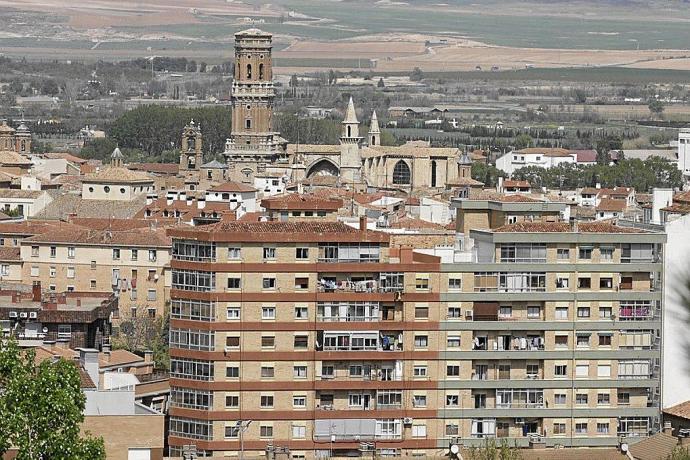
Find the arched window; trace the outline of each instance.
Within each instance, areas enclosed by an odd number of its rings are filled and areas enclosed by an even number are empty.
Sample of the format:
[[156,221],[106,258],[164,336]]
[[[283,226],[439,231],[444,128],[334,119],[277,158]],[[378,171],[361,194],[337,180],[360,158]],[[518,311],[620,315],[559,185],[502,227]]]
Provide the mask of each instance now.
[[26,151],[26,141],[24,140],[22,140],[20,144],[20,149],[22,152]]
[[377,136],[373,135],[371,141],[371,145],[373,146],[377,145],[376,141],[376,137]]
[[265,64],[261,63],[259,65],[259,80],[263,80],[264,78],[264,65]]
[[436,160],[432,160],[431,163],[431,187],[436,187],[437,177],[437,165]]
[[251,129],[252,122],[251,124],[251,119],[246,119],[245,122],[245,128],[247,129]]
[[351,126],[347,126],[347,137],[351,137]]
[[406,162],[401,160],[394,166],[393,173],[393,184],[404,185],[410,185],[411,175],[410,169]]
[[252,77],[252,68],[251,64],[247,64],[247,67],[246,78],[251,79]]

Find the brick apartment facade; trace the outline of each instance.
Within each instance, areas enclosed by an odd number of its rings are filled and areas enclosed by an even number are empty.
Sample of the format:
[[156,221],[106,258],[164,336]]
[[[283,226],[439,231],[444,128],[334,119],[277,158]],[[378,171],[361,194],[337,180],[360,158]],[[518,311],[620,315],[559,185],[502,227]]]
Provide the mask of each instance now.
[[[664,234],[604,223],[582,224],[577,229],[560,222],[521,222],[470,232],[475,243],[471,262],[440,263],[442,259],[391,246],[388,235],[333,222],[270,222],[230,223],[173,231],[171,310],[171,401],[169,442],[172,456],[180,455],[184,445],[195,445],[201,456],[235,456],[243,445],[247,456],[258,456],[273,448],[286,448],[291,458],[368,456],[374,448],[380,456],[446,457],[451,444],[475,445],[487,437],[506,438],[526,447],[531,441],[550,446],[616,446],[621,438],[645,436],[658,427],[660,391],[660,348]],[[251,422],[241,435],[237,422]]]

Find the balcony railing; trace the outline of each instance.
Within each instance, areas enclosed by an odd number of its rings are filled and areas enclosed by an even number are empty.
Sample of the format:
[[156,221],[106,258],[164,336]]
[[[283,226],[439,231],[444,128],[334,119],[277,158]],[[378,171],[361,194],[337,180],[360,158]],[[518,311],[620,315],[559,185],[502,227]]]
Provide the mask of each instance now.
[[375,322],[380,321],[380,317],[377,315],[361,315],[353,314],[329,316],[318,314],[317,317],[317,321],[322,322]]

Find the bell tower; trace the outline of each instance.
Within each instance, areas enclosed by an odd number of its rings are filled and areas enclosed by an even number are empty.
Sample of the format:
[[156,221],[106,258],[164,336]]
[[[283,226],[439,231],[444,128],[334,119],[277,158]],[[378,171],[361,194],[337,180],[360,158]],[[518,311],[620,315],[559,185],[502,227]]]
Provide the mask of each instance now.
[[368,144],[370,147],[381,146],[380,139],[381,133],[378,122],[377,117],[376,111],[373,111],[371,118],[370,128],[368,134]]
[[344,120],[342,122],[342,128],[340,140],[341,153],[340,157],[340,175],[343,182],[348,183],[361,182],[361,157],[360,146],[363,138],[359,136],[359,122],[357,118],[354,103],[352,97],[350,97],[346,111]]
[[231,175],[235,181],[251,182],[251,176],[258,171],[264,169],[267,164],[276,160],[280,154],[278,134],[273,131],[272,118],[275,95],[272,68],[272,35],[257,29],[249,29],[235,34],[235,46],[234,77],[231,92],[232,118],[231,129],[231,137],[226,143],[224,155],[228,162]]
[[191,170],[199,170],[202,163],[202,135],[200,125],[196,124],[193,119],[186,125],[183,131],[181,141],[181,150],[179,167],[180,171]]

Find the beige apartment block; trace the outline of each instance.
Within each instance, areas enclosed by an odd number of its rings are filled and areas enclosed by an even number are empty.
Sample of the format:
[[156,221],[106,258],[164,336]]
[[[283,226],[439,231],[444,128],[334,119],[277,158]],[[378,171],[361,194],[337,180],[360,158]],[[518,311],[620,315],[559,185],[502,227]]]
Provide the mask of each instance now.
[[76,227],[71,229],[50,231],[21,240],[20,252],[22,263],[22,278],[27,282],[40,281],[45,288],[59,292],[66,291],[82,292],[115,290],[119,296],[119,311],[121,317],[140,315],[156,316],[164,313],[169,292],[170,280],[168,271],[169,263],[170,240],[163,229],[136,229],[129,231],[94,230]]

